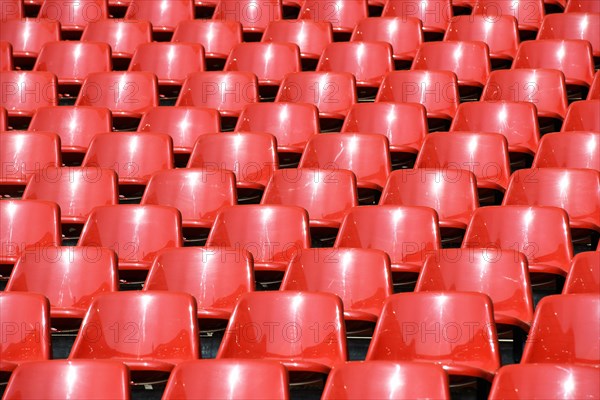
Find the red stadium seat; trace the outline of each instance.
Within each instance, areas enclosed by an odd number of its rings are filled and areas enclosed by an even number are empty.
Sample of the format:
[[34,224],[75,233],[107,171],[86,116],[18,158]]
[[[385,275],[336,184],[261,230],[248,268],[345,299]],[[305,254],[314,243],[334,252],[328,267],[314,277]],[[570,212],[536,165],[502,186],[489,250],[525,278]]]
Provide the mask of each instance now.
[[152,25],[153,32],[173,32],[180,21],[194,20],[194,4],[193,0],[178,0],[158,1],[136,0],[131,0],[125,16],[125,21],[130,20],[134,20],[149,21]]
[[564,122],[561,129],[561,132],[572,131],[593,131],[600,132],[600,99],[596,100],[576,101],[569,106]]
[[600,335],[600,297],[596,294],[568,294],[549,296],[542,299],[537,306],[532,327],[523,353],[522,364],[545,363],[559,363],[588,365],[597,368],[600,363],[600,344],[597,339]]
[[334,33],[340,33],[348,35],[352,32],[355,26],[359,21],[368,16],[368,9],[367,0],[346,1],[342,0],[334,0],[333,2],[328,0],[305,0],[302,5],[298,19],[310,19],[316,21],[324,21],[332,23]]
[[422,23],[418,18],[408,17],[380,17],[376,18],[369,18],[359,21],[356,25],[350,41],[377,41],[389,43],[392,47],[392,54],[393,58],[396,63],[396,68],[409,66],[416,54],[423,41]]
[[0,105],[6,109],[9,117],[31,117],[40,107],[49,106],[54,106],[58,104],[57,83],[57,79],[53,74],[48,72],[28,71],[4,71],[0,77],[1,94]]
[[524,255],[512,250],[484,249],[446,249],[428,256],[416,285],[415,292],[429,292],[433,291],[444,292],[476,292],[488,295],[493,303],[494,318],[496,325],[510,325],[518,327],[528,333],[533,316],[533,302],[527,260]]
[[111,359],[123,362],[132,372],[134,381],[144,381],[143,373],[160,372],[168,374],[180,362],[199,358],[200,349],[196,316],[196,306],[194,298],[190,294],[161,291],[149,292],[131,291],[106,294],[94,299],[87,313],[69,356],[69,360],[88,359]]
[[7,113],[5,108],[0,106],[0,132],[2,132],[8,130],[8,121]]
[[2,167],[0,174],[0,185],[18,185],[22,186],[26,185],[30,177],[36,173],[40,173],[45,176],[47,168],[57,167],[61,165],[60,147],[60,139],[56,134],[47,132],[32,132],[11,131],[0,134],[0,163]]
[[391,163],[389,149],[389,143],[386,137],[378,134],[348,133],[343,134],[323,134],[314,136],[308,143],[299,164],[299,168],[317,168],[333,170],[344,169],[352,171],[356,176],[358,188],[374,191],[382,191],[388,176],[391,171]]
[[60,40],[60,24],[55,21],[40,19],[12,19],[10,20],[2,20],[2,28],[0,31],[0,41],[7,41],[12,45],[14,62],[16,66],[25,67],[33,64],[33,62],[38,55],[43,45],[49,42]]
[[154,172],[173,168],[173,153],[171,137],[165,134],[132,132],[113,132],[96,134],[92,140],[82,164],[83,167],[96,167],[113,169],[117,173],[119,185],[145,185]]
[[7,376],[17,367],[32,361],[46,360],[51,358],[50,319],[50,307],[47,299],[39,294],[27,293],[0,292],[0,315],[2,315],[3,333],[4,337],[0,344],[0,381],[5,384]]
[[598,293],[600,290],[600,256],[598,252],[590,251],[577,254],[572,260],[571,265],[563,290],[562,294]]
[[555,400],[567,398],[600,398],[600,381],[598,377],[598,369],[590,366],[570,364],[522,364],[520,365],[508,365],[501,368],[494,379],[489,398],[490,400],[511,399],[520,400],[541,399]]
[[596,231],[600,233],[600,172],[589,169],[538,168],[534,169],[522,169],[517,171],[512,175],[503,201],[503,205],[553,206],[562,208],[567,212],[573,236],[578,236],[572,230]]
[[436,132],[427,136],[420,151],[415,164],[415,168],[431,168],[440,169],[455,168],[468,170],[474,174],[477,179],[477,185],[480,190],[489,191],[504,192],[507,186],[510,175],[510,170],[507,141],[501,134],[491,133],[459,132]]
[[313,104],[293,103],[256,103],[247,105],[242,112],[238,120],[235,131],[242,132],[264,132],[274,135],[277,141],[277,149],[279,153],[294,153],[301,154],[304,150],[309,139],[319,133],[319,118],[318,109]]
[[158,106],[158,84],[156,76],[151,72],[102,72],[89,74],[83,84],[75,105],[79,107],[83,105],[105,107],[111,110],[113,117],[139,118],[152,107]]
[[39,11],[38,18],[60,22],[60,27],[63,32],[82,32],[89,23],[106,19],[109,17],[107,0],[86,0],[74,2],[60,0],[44,0]]
[[550,14],[545,17],[540,28],[537,39],[574,39],[587,40],[591,44],[594,57],[600,58],[600,19],[596,14],[576,13],[559,13],[557,14]]
[[423,206],[432,208],[437,212],[439,219],[439,225],[442,230],[442,236],[450,236],[456,231],[464,231],[469,223],[472,214],[479,205],[476,180],[475,175],[468,171],[458,169],[447,168],[443,169],[407,169],[394,171],[390,174],[380,200],[380,205]]
[[144,291],[163,290],[188,293],[193,295],[197,303],[197,317],[202,320],[200,326],[201,330],[210,325],[208,321],[213,320],[227,321],[230,317],[237,302],[244,293],[254,291],[254,280],[252,256],[246,251],[222,248],[182,248],[165,250],[158,253],[150,270],[144,286]]
[[16,19],[22,19],[25,15],[23,7],[23,0],[2,0],[0,4],[0,21],[4,24],[6,21]]
[[100,21],[89,23],[82,34],[81,41],[103,42],[108,43],[111,47],[113,60],[118,59],[131,59],[138,45],[152,41],[152,29],[151,24],[147,21],[126,21],[114,19],[108,19]]
[[588,94],[587,100],[599,100],[600,98],[600,72],[596,72],[596,73]]
[[363,321],[375,323],[380,315],[385,299],[392,294],[392,288],[389,256],[382,251],[362,249],[342,249],[323,248],[304,250],[295,257],[290,264],[281,285],[281,290],[331,293],[340,297],[344,306],[344,316],[347,326],[347,331],[351,331],[349,321]]
[[[298,253],[305,249],[310,247],[309,219],[306,211],[300,207],[279,205],[240,205],[223,208],[218,215],[206,243],[206,247],[218,247],[242,249],[250,252],[253,256],[255,272],[285,272],[290,261]],[[230,229],[230,226],[236,226],[235,230]]]
[[72,224],[83,225],[94,207],[98,206],[118,204],[118,197],[117,176],[113,170],[88,167],[49,167],[33,175],[28,183],[22,199],[35,200],[43,200],[57,203],[60,207],[62,224]]
[[242,43],[235,46],[230,53],[225,65],[224,71],[238,71],[251,72],[257,76],[259,85],[264,86],[279,86],[285,75],[289,73],[298,72],[301,70],[300,59],[300,52],[297,45],[290,43],[285,43],[275,42],[273,43]]
[[376,91],[381,84],[385,75],[394,69],[391,44],[381,42],[354,42],[343,42],[333,43],[327,46],[322,54],[316,69],[317,71],[328,72],[349,72],[355,76],[357,88],[372,88]]
[[146,132],[165,133],[172,137],[175,155],[182,154],[190,154],[197,139],[201,136],[208,133],[215,133],[220,131],[220,116],[218,111],[209,108],[197,107],[155,107],[146,112],[142,118],[138,127],[138,132]]
[[96,207],[89,216],[77,245],[82,246],[92,246],[107,247],[117,252],[120,270],[148,270],[158,252],[167,248],[182,247],[181,226],[181,216],[177,209],[171,207],[148,205],[121,204],[117,205]]
[[[333,40],[333,32],[331,23],[308,20],[282,20],[270,22],[265,31],[262,38],[262,42],[287,42],[294,43],[300,48],[300,57],[305,63],[306,69],[314,69],[315,65],[326,46],[330,44]],[[312,59],[313,63],[305,62]]]
[[450,400],[448,380],[447,375],[441,367],[432,364],[422,363],[383,361],[370,361],[366,362],[351,362],[335,366],[330,373],[322,396],[322,400],[353,400],[376,399],[384,400],[428,398],[443,400]]
[[469,102],[460,105],[449,131],[493,132],[503,134],[507,140],[509,153],[519,153],[534,156],[537,150],[540,136],[536,108],[533,103],[501,101],[497,102]]
[[207,134],[200,137],[197,141],[187,166],[189,168],[202,168],[213,171],[224,170],[229,170],[235,173],[238,189],[263,190],[274,172],[278,168],[276,139],[270,134],[254,132],[254,133],[245,132],[243,133],[229,133]]
[[565,83],[568,85],[589,87],[593,79],[594,71],[594,61],[590,44],[584,40],[546,39],[540,39],[533,41],[528,41],[521,44],[513,62],[512,69],[533,68],[541,68],[556,69],[562,71],[565,76]]
[[[217,359],[238,358],[238,359],[259,358],[278,361],[285,366],[288,372],[312,372],[326,374],[337,363],[346,361],[347,355],[345,332],[342,316],[343,308],[340,298],[328,293],[312,293],[289,291],[261,292],[244,294],[235,308],[217,355]],[[305,334],[300,332],[307,332],[312,325],[314,334]],[[240,335],[244,335],[244,340],[240,340]]]
[[29,362],[17,368],[12,375],[5,393],[6,399],[26,398],[31,399],[65,399],[71,397],[80,399],[96,397],[129,400],[130,396],[129,381],[129,369],[122,363],[117,361],[101,360],[55,360],[51,361],[39,361]]
[[[154,73],[157,77],[160,86],[181,86],[190,73],[201,71],[205,70],[204,59],[204,51],[201,45],[188,43],[175,43],[154,42],[141,44],[136,49],[130,64],[128,71],[146,71]],[[155,0],[148,3],[157,3]]]
[[53,73],[58,79],[59,90],[62,95],[67,95],[76,97],[81,86],[86,77],[91,73],[98,72],[108,72],[112,70],[111,50],[110,46],[105,43],[82,42],[72,41],[62,41],[58,42],[50,42],[44,45],[41,50],[34,66],[34,71],[47,71]]
[[586,13],[600,13],[600,6],[593,1],[581,0],[570,0],[565,9],[565,13],[585,12]]
[[443,34],[447,29],[449,22],[453,15],[453,12],[450,0],[427,0],[423,1],[411,0],[388,0],[381,15],[385,17],[392,16],[405,18],[410,17],[414,17],[418,18],[422,21],[424,33]]
[[176,208],[182,213],[182,227],[187,228],[201,228],[210,229],[213,224],[219,210],[228,205],[237,204],[234,174],[230,171],[211,169],[180,168],[171,170],[165,170],[157,172],[150,178],[141,201],[142,205],[151,204],[167,206]]
[[394,274],[394,281],[399,281],[397,276],[401,273],[419,273],[427,254],[440,249],[441,245],[437,214],[433,209],[426,207],[418,207],[382,205],[355,207],[348,212],[341,225],[334,247],[371,248],[385,251],[390,257],[392,265],[391,269]]
[[529,34],[537,32],[544,18],[545,12],[543,0],[478,0],[472,12],[473,15],[484,15],[489,21],[494,21],[503,16],[514,16],[517,20],[518,24],[518,28],[521,34],[525,33]]
[[225,359],[217,360],[212,359],[184,362],[175,367],[171,374],[163,396],[164,400],[187,399],[223,399],[234,393],[237,397],[250,400],[279,399],[289,400],[288,387],[288,374],[284,366],[277,362],[262,360],[229,360]]
[[462,244],[462,248],[481,248],[520,251],[528,258],[529,272],[567,276],[573,252],[570,232],[568,228],[568,217],[565,211],[557,207],[505,205],[479,208],[475,211],[468,227]]
[[452,18],[444,37],[444,41],[480,41],[486,43],[489,48],[489,54],[493,67],[495,63],[503,66],[502,61],[506,64],[510,64],[517,52],[520,40],[519,36],[517,20],[511,15],[501,15],[492,19],[484,15],[462,15]]
[[0,41],[0,71],[4,72],[5,71],[9,71],[13,69],[13,64],[12,45],[7,41]]
[[213,108],[218,110],[222,118],[236,119],[247,104],[255,103],[259,101],[258,87],[258,80],[254,74],[247,72],[232,71],[228,72],[214,71],[210,72],[199,72],[190,74],[184,83],[177,101],[176,106],[199,106]]
[[5,290],[9,292],[24,292],[37,293],[45,296],[50,302],[50,315],[52,319],[77,319],[80,323],[94,298],[104,293],[118,291],[117,272],[117,257],[113,251],[103,248],[81,247],[45,247],[32,252],[24,253],[16,263]]
[[180,22],[173,33],[172,42],[177,42],[196,43],[201,44],[204,48],[206,60],[207,68],[214,69],[214,62],[217,61],[218,69],[222,69],[224,62],[232,48],[236,45],[242,42],[242,27],[239,22],[231,21],[201,20],[191,20]]
[[533,163],[533,168],[537,167],[542,168],[552,167],[563,168],[585,168],[594,169],[600,172],[600,156],[598,150],[600,147],[600,133],[596,132],[562,132],[545,135],[540,142],[539,148]]
[[[418,361],[441,365],[449,375],[474,377],[491,381],[500,365],[497,336],[493,318],[493,306],[489,297],[480,293],[440,292],[403,293],[390,296],[386,302],[372,339],[366,360]],[[465,326],[472,327],[466,332]]]
[[338,228],[346,212],[351,208],[358,205],[356,179],[352,172],[343,169],[329,170],[300,168],[293,170],[284,169],[275,171],[266,188],[260,204],[277,204],[298,206],[304,208],[308,213],[310,220],[310,228]]
[[351,73],[335,72],[303,72],[286,75],[281,85],[275,101],[280,102],[303,103],[314,104],[319,110],[319,115],[322,121],[321,130],[328,127],[324,120],[330,119],[337,120],[343,120],[352,106],[357,102],[356,82],[354,77]]
[[[388,74],[384,79],[376,98],[376,102],[413,102],[423,104],[427,110],[427,116],[429,120],[441,120],[445,121],[450,120],[454,117],[459,104],[458,82],[455,74],[449,71],[432,71],[413,70],[409,71],[395,71]],[[430,129],[438,125],[434,121],[430,121]]]
[[282,19],[282,7],[281,0],[219,0],[212,18],[213,20],[234,21],[242,25],[244,33],[249,33],[262,34],[270,22]]
[[76,158],[79,163],[88,148],[91,141],[95,134],[100,133],[108,132],[112,130],[112,117],[111,113],[107,108],[99,107],[80,106],[76,107],[72,106],[62,106],[58,107],[42,107],[38,108],[31,121],[29,127],[29,131],[41,131],[56,132],[60,138],[61,150],[63,153],[63,162],[71,158]]
[[491,69],[490,62],[489,51],[486,43],[478,42],[443,41],[441,42],[429,42],[422,44],[418,51],[411,68],[413,70],[441,70],[450,71],[455,73],[460,87],[482,88],[485,84]]

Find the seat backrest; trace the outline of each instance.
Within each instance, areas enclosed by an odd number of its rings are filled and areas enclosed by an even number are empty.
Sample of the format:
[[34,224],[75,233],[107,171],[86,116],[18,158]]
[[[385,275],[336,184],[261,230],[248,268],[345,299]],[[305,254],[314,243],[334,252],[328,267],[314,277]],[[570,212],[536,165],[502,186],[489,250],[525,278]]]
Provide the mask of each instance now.
[[303,2],[298,19],[309,19],[317,21],[326,21],[331,23],[333,28],[334,32],[345,32],[350,33],[358,22],[368,16],[368,5],[367,0],[346,1],[342,0],[334,0],[333,2],[325,0],[308,0]]
[[58,105],[58,99],[57,78],[52,73],[43,71],[6,71],[1,74],[0,79],[1,92],[0,105],[6,109],[9,117],[31,117],[40,107],[47,106],[54,106]]
[[600,99],[595,100],[574,101],[569,107],[565,119],[561,128],[561,132],[572,131],[591,131],[600,132]]
[[543,0],[478,0],[475,5],[472,12],[473,15],[483,15],[490,20],[495,20],[503,15],[513,16],[517,19],[519,30],[526,31],[537,31],[541,24],[545,14],[544,4]]
[[388,0],[382,12],[382,16],[387,16],[408,17],[419,18],[422,22],[424,32],[443,32],[447,29],[449,22],[453,15],[452,5],[450,0],[427,0],[423,1],[413,0]]
[[596,293],[600,292],[600,255],[598,252],[588,251],[576,255],[572,260],[571,266],[565,283],[563,289],[563,294]]
[[71,3],[60,0],[44,0],[41,4],[41,8],[38,15],[40,19],[50,20],[59,22],[63,31],[82,31],[89,23],[107,19],[109,16],[107,0],[85,0]]
[[216,7],[212,18],[215,20],[234,21],[242,25],[244,32],[263,32],[270,22],[283,19],[282,12],[282,4],[281,0],[220,0]]
[[589,41],[592,47],[593,53],[596,56],[600,55],[600,22],[595,14],[581,13],[566,13],[550,14],[545,16],[536,39],[579,39]]
[[61,166],[60,139],[55,133],[43,132],[9,131],[0,134],[0,161],[1,165],[0,178],[0,182],[7,184],[25,185],[30,177],[37,173],[45,174],[48,168]]
[[600,172],[600,156],[598,150],[600,147],[600,132],[574,132],[555,133],[544,135],[541,139],[537,154],[534,159],[532,167],[538,167],[585,168],[594,169]]
[[21,19],[25,16],[23,5],[23,0],[2,0],[2,6],[0,9],[0,21],[4,23],[9,20],[17,19]]
[[216,58],[225,59],[233,47],[242,42],[242,27],[240,23],[235,21],[213,20],[188,20],[179,22],[173,34],[172,42],[176,42],[197,43],[202,45],[205,51],[206,58]]
[[170,0],[166,2],[139,0],[131,0],[125,15],[125,20],[145,20],[151,23],[154,31],[172,32],[179,22],[194,19],[194,0]]
[[12,46],[8,41],[0,41],[0,71],[11,71],[14,67],[13,63]]
[[582,0],[573,0],[568,3],[565,9],[565,13],[583,12],[588,13],[600,13],[600,6],[594,2],[590,2]]
[[318,59],[325,48],[329,44],[333,41],[333,32],[331,24],[325,21],[301,20],[279,20],[270,22],[265,31],[261,40],[263,42],[287,42],[294,43],[300,48],[300,54],[302,58]]
[[128,71],[146,71],[154,73],[157,77],[160,84],[171,85],[182,85],[184,81],[190,73],[201,71],[205,70],[204,55],[204,50],[200,44],[184,43],[153,42],[140,44],[136,49],[129,66]]
[[113,58],[131,58],[138,45],[152,41],[152,28],[150,22],[146,21],[126,21],[114,19],[108,19],[89,23],[82,34],[81,41],[105,42],[111,46]]
[[411,17],[379,17],[375,18],[367,18],[362,20],[357,23],[352,34],[351,41],[380,41],[389,43],[392,47],[393,58],[399,60],[412,61],[423,41],[422,23],[419,18]]
[[[6,20],[2,19],[3,26],[0,32],[0,41],[7,41],[12,45],[14,57],[31,57],[35,58],[46,43],[60,40],[60,25],[58,22],[44,19],[14,19]],[[3,9],[5,3],[3,2]]]

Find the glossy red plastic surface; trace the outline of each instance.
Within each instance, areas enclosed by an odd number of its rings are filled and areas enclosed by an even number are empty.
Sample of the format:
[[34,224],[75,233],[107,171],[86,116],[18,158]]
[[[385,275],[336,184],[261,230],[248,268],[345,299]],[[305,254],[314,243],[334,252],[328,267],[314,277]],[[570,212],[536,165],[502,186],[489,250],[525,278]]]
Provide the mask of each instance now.
[[335,366],[330,373],[322,396],[322,400],[381,400],[429,398],[433,399],[446,400],[450,399],[448,378],[442,367],[427,363],[398,362],[388,361],[368,361],[364,362],[350,362]]
[[453,119],[459,104],[458,81],[456,75],[449,71],[434,71],[412,70],[410,71],[394,71],[389,73],[384,79],[376,98],[376,102],[408,102],[421,103],[426,107],[428,118]]
[[296,44],[299,48],[301,58],[312,59],[318,59],[325,48],[329,44],[333,41],[333,30],[330,22],[307,20],[281,20],[270,22],[265,31],[261,40],[263,42],[287,42]]
[[256,75],[258,79],[259,85],[279,86],[281,82],[286,74],[301,71],[300,58],[300,52],[297,44],[277,42],[271,43],[254,42],[252,43],[247,42],[236,45],[231,51],[224,67],[224,71],[241,71],[250,72]]
[[184,83],[177,101],[176,106],[200,106],[218,109],[222,117],[238,117],[242,110],[247,104],[259,102],[258,87],[258,81],[255,75],[249,72],[231,71],[227,72],[217,71],[212,71],[208,72],[197,72],[189,75]]
[[152,30],[160,32],[173,32],[177,24],[182,21],[194,19],[194,4],[193,0],[155,0],[151,1],[143,0],[131,0],[125,16],[125,21],[130,20],[136,20],[149,21],[152,25]]
[[212,18],[213,20],[234,21],[241,24],[244,32],[255,32],[262,33],[271,21],[282,20],[282,7],[281,0],[220,0],[217,4]]
[[38,293],[45,296],[50,302],[51,307],[50,314],[52,318],[75,318],[82,319],[94,298],[101,294],[118,290],[117,271],[117,258],[114,252],[105,248],[93,247],[44,247],[23,254],[14,266],[11,276],[5,290],[9,292],[23,292]]
[[556,207],[530,206],[492,206],[479,208],[474,213],[465,235],[462,248],[481,248],[520,251],[527,257],[530,273],[545,273],[566,276],[568,272],[573,253],[568,217],[565,211]]
[[588,94],[587,100],[599,100],[600,98],[600,73],[596,71],[596,73]]
[[473,41],[444,41],[440,42],[429,42],[423,43],[417,52],[411,68],[413,70],[442,70],[454,72],[456,74],[459,86],[468,86],[483,87],[487,79],[491,69],[489,53],[488,47],[485,43]]
[[452,292],[476,292],[486,294],[491,298],[493,305],[494,317],[496,324],[510,325],[516,326],[528,332],[533,316],[533,299],[530,282],[527,260],[524,255],[512,250],[484,249],[445,249],[430,255],[424,265],[415,288],[415,292],[445,291]]
[[306,144],[310,138],[319,133],[319,118],[318,109],[313,104],[295,103],[257,103],[247,105],[242,112],[238,120],[235,131],[241,132],[245,131],[250,132],[263,132],[271,134],[277,139],[277,148],[279,152],[286,152],[301,153],[305,150]]
[[349,73],[339,72],[309,72],[304,72],[288,74],[284,79],[277,94],[275,102],[308,103],[317,106],[321,118],[344,119],[351,107],[357,102],[356,81],[353,75]]
[[550,14],[545,17],[542,23],[537,39],[574,39],[587,40],[591,44],[593,53],[595,57],[600,56],[600,18],[597,14],[587,13],[560,13],[556,14]]
[[357,187],[381,191],[385,185],[388,176],[391,171],[391,165],[388,140],[385,136],[376,134],[350,133],[338,134],[323,134],[314,136],[308,143],[299,164],[299,168],[346,169],[351,171],[356,175]]
[[162,106],[158,107],[154,107],[144,114],[138,127],[138,132],[146,132],[165,133],[172,137],[174,152],[179,153],[190,154],[197,139],[204,134],[211,133],[215,133],[220,131],[220,116],[218,111],[209,108],[197,107],[169,107]]
[[9,117],[31,117],[40,107],[49,106],[56,106],[58,102],[57,78],[51,73],[35,71],[5,71],[0,76],[1,96],[0,101],[0,105],[6,109]]
[[572,131],[591,131],[600,132],[600,99],[595,100],[577,101],[572,103],[569,107],[565,119],[561,128],[561,132]]
[[56,134],[48,132],[8,131],[0,134],[0,163],[2,167],[0,174],[0,184],[17,185],[25,185],[30,177],[37,173],[45,175],[48,168],[56,167],[61,165],[60,140]]
[[234,358],[275,360],[280,362],[290,371],[307,371],[327,374],[334,365],[347,360],[347,353],[342,301],[337,296],[327,293],[313,293],[289,291],[261,292],[244,294],[235,308],[217,355],[218,359]]
[[496,102],[483,101],[479,102],[468,102],[460,105],[451,126],[450,131],[492,132],[504,135],[508,142],[508,149],[510,153],[523,153],[534,155],[538,148],[540,135],[536,107],[533,103],[500,101]]
[[600,398],[600,381],[597,368],[572,364],[523,364],[519,365],[508,365],[501,368],[494,379],[489,397],[490,400],[512,399],[518,400],[545,399],[549,400],[570,399],[591,399]]
[[234,360],[223,359],[217,360],[212,359],[184,362],[177,366],[172,372],[163,396],[163,400],[188,399],[212,399],[216,400],[234,397],[250,400],[259,400],[274,399],[285,400],[289,399],[288,388],[288,375],[284,366],[275,361],[242,359]]
[[358,42],[354,41],[352,42],[338,42],[328,45],[323,52],[316,69],[317,71],[330,72],[348,72],[354,75],[357,87],[367,87],[378,88],[386,74],[394,69],[391,44],[383,42],[368,42],[364,41]]
[[444,41],[480,41],[486,43],[489,48],[489,55],[491,59],[512,60],[516,54],[520,43],[517,20],[511,15],[500,15],[493,18],[489,18],[485,15],[461,15],[452,18],[444,37]]
[[500,357],[495,326],[493,318],[493,306],[489,297],[480,293],[457,292],[398,293],[388,298],[376,328],[365,360],[422,361],[441,365],[449,375],[470,376],[491,381],[496,371],[500,366]]
[[[130,64],[128,71],[146,71],[154,73],[157,76],[159,85],[182,85],[184,81],[190,73],[196,72],[204,70],[204,51],[201,45],[189,43],[152,42],[148,43],[140,44],[136,49]],[[155,1],[151,1],[147,3],[158,3]]]
[[29,362],[17,368],[12,375],[6,390],[4,398],[8,400],[26,399],[35,400],[74,400],[88,398],[98,398],[130,400],[129,379],[129,370],[124,364],[117,361],[101,360],[53,360],[51,361],[39,361]]
[[60,40],[60,24],[55,21],[40,19],[34,19],[20,19],[2,20],[2,28],[0,31],[0,41],[7,41],[12,45],[13,51],[13,57],[31,57],[35,58],[46,43]]
[[510,169],[507,140],[503,135],[494,133],[456,132],[436,132],[426,136],[425,140],[415,163],[415,168],[433,168],[437,169],[458,168],[467,170],[473,173],[477,179],[477,187],[483,189],[492,189],[502,192],[506,189],[510,175]]
[[540,142],[537,154],[533,162],[533,167],[585,168],[594,169],[600,172],[600,132],[565,132],[545,135]]
[[60,22],[61,31],[82,31],[91,22],[95,22],[109,18],[108,5],[106,0],[87,0],[72,2],[61,0],[43,0],[38,16],[39,19],[43,19]]
[[255,132],[251,133],[247,132],[237,133],[229,133],[207,134],[200,137],[197,141],[188,163],[187,168],[202,168],[214,171],[220,169],[229,170],[235,173],[238,187],[242,188],[263,190],[274,172],[278,167],[276,138],[269,134]]
[[376,322],[381,312],[385,299],[392,294],[392,287],[389,257],[382,251],[370,249],[319,248],[321,249],[305,249],[294,258],[290,264],[281,285],[281,290],[333,293],[341,298],[344,305],[344,319],[349,320]]
[[23,0],[2,0],[2,7],[0,7],[0,21],[4,23],[9,20],[20,19],[24,17]]
[[50,317],[50,306],[47,299],[42,295],[31,293],[16,293],[0,292],[0,314],[2,318],[4,337],[0,344],[0,373],[4,374],[12,372],[18,365],[30,361],[46,360],[51,358]]
[[0,132],[2,132],[8,130],[8,121],[7,113],[5,108],[0,106]]
[[592,294],[568,294],[549,296],[542,299],[537,306],[532,327],[526,343],[521,364],[542,363],[561,363],[589,365],[597,368],[600,363],[600,343],[597,339],[600,335],[600,298],[597,293]]
[[581,12],[592,13],[600,13],[600,5],[596,4],[597,3],[593,1],[581,0],[570,0],[565,9],[565,13]]
[[512,70],[502,70],[492,71],[481,96],[481,100],[495,102],[503,100],[516,102],[523,101],[532,103],[537,107],[538,117],[543,117],[559,119],[563,119],[567,110],[567,97],[564,74],[560,71],[551,69],[516,69]]
[[334,247],[344,248],[342,247],[377,249],[384,251],[390,256],[392,267],[392,272],[404,272],[419,273],[427,255],[432,252],[441,248],[437,214],[433,209],[426,207],[418,207],[383,205],[378,206],[363,206],[355,207],[348,212],[341,225]]
[[301,168],[293,170],[285,169],[275,171],[264,192],[261,204],[278,204],[299,206],[307,210],[310,218],[310,226],[317,228],[338,228],[347,210],[358,205],[356,179],[352,172],[341,169],[331,170]]
[[317,21],[322,21],[331,22],[334,32],[342,32],[351,33],[358,22],[368,16],[368,9],[367,0],[357,0],[353,1],[337,0],[330,1],[328,0],[305,0],[302,5],[298,19],[311,19]]
[[117,176],[113,170],[88,167],[49,167],[32,176],[29,180],[22,199],[35,200],[43,200],[57,203],[61,211],[61,223],[66,224],[84,224],[93,208],[97,206],[118,204],[118,197]]
[[148,204],[163,205],[177,208],[182,214],[183,227],[194,227],[211,228],[219,210],[225,206],[237,204],[235,184],[235,176],[231,171],[212,169],[181,168],[177,169],[159,171],[153,175],[148,183],[141,201],[141,205]]
[[69,356],[69,360],[84,359],[111,359],[121,361],[133,371],[160,371],[169,372],[180,362],[199,358],[200,349],[196,316],[196,306],[194,298],[190,294],[161,291],[131,291],[105,294],[96,298],[92,303],[85,317]]
[[242,42],[242,28],[240,23],[235,21],[199,20],[180,21],[173,34],[172,42],[198,43],[204,47],[206,58],[213,58],[226,59],[229,53],[234,46]]
[[9,42],[5,41],[0,41],[0,71],[9,71],[13,69],[13,65],[12,46]]
[[103,42],[107,43],[111,46],[113,58],[131,58],[138,45],[152,41],[152,29],[151,24],[147,21],[125,21],[118,19],[109,19],[100,21],[89,23],[82,34],[81,41]]
[[143,290],[163,290],[188,293],[194,296],[197,303],[198,319],[217,319],[228,320],[237,302],[243,294],[254,290],[254,280],[252,256],[246,251],[241,251],[234,248],[221,248],[198,247],[194,248],[186,248],[170,249],[162,251],[156,256],[145,283]]
[[414,17],[418,18],[423,22],[423,32],[438,32],[442,33],[447,29],[449,22],[453,15],[452,5],[450,0],[388,0],[382,12],[382,16]]
[[154,172],[173,168],[173,147],[171,137],[165,134],[132,132],[113,132],[96,134],[93,139],[82,163],[82,167],[96,167],[113,169],[117,173],[119,184],[133,184],[142,185],[146,184]]
[[479,206],[476,179],[472,173],[464,170],[454,169],[405,169],[394,171],[390,174],[378,204],[385,205],[418,206],[431,207],[438,213],[440,228],[466,229],[474,210]]
[[600,291],[600,256],[599,252],[589,251],[576,255],[572,260],[571,267],[564,286],[562,294],[596,293],[597,295]]
[[569,216],[569,223],[572,229],[582,229],[600,231],[600,172],[588,169],[540,168],[533,169],[521,169],[512,174],[502,205],[511,205],[553,206],[563,208]]
[[483,15],[489,20],[493,21],[504,15],[513,16],[518,20],[518,29],[521,31],[536,31],[539,29],[545,14],[544,4],[543,0],[479,0],[475,5],[472,12],[473,15]]
[[148,270],[156,255],[161,250],[167,248],[182,247],[181,224],[181,216],[177,209],[167,206],[122,204],[118,205],[96,207],[90,215],[84,227],[77,246],[95,246],[108,247],[117,253],[119,260],[119,270]]
[[412,61],[423,41],[422,23],[418,18],[410,17],[377,17],[363,19],[357,23],[352,34],[351,41],[371,41],[388,42],[392,47],[392,52],[394,60],[399,60]]

